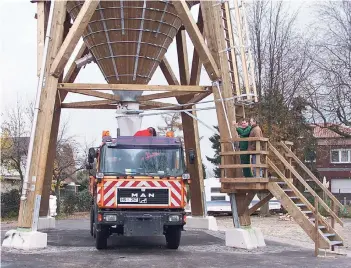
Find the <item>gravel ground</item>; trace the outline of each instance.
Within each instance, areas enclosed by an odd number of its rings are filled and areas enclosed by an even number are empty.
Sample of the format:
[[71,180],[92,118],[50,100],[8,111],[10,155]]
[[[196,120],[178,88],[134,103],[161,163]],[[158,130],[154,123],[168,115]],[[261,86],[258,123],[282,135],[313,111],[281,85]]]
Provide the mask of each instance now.
[[[280,220],[278,216],[264,217],[252,216],[251,218],[252,226],[260,228],[263,233],[265,238],[273,241],[297,245],[305,247],[310,248],[314,247],[313,241],[309,238],[300,226],[292,220],[288,221]],[[339,234],[343,237],[345,242],[344,247],[347,250],[351,250],[351,219],[343,219],[344,227],[342,227],[338,224],[336,224],[336,229]],[[229,228],[233,227],[232,217],[217,217],[217,222],[219,230],[223,231]]]

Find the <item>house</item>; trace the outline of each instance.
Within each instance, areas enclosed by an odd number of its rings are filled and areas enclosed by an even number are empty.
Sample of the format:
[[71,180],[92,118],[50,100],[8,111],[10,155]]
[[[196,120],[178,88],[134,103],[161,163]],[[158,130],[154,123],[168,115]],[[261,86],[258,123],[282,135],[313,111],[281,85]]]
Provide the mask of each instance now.
[[[329,183],[330,191],[343,203],[351,204],[351,138],[344,137],[328,129],[318,125],[313,125],[313,135],[316,140],[316,145],[315,158],[309,160],[314,162],[314,165],[321,179],[326,178]],[[351,133],[351,128],[344,127],[340,127],[340,130],[344,133]]]

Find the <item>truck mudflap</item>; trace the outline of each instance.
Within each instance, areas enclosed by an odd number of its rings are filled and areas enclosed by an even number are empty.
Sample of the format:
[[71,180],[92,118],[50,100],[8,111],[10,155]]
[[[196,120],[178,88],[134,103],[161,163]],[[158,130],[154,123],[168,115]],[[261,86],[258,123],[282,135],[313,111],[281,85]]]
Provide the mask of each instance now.
[[163,235],[168,227],[169,226],[179,226],[183,227],[185,223],[185,211],[158,211],[146,212],[140,211],[136,212],[128,211],[99,211],[100,217],[100,224],[104,225],[115,226],[123,226],[123,236],[152,236]]

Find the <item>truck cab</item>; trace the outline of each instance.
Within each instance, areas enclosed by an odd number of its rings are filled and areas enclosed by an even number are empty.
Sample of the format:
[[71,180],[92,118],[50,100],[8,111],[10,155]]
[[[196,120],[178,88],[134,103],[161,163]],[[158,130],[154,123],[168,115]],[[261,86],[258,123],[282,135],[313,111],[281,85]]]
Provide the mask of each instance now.
[[107,239],[113,233],[126,236],[152,236],[165,235],[167,248],[177,249],[180,243],[181,233],[185,224],[185,214],[184,207],[186,206],[187,186],[190,181],[189,176],[186,172],[182,144],[180,138],[168,137],[145,137],[125,136],[114,139],[105,136],[100,147],[96,148],[90,148],[87,167],[90,171],[90,191],[92,195],[90,226],[90,230],[96,241],[96,249],[103,249],[107,247]]

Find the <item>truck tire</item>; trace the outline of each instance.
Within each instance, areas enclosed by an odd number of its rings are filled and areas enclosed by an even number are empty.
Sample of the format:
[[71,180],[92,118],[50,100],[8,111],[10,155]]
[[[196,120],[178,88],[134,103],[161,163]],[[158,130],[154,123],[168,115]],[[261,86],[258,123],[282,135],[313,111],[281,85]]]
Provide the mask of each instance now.
[[107,240],[108,236],[106,228],[100,227],[101,228],[100,231],[96,230],[95,229],[96,237],[95,241],[96,247],[96,249],[100,250],[101,249],[106,249],[107,247]]
[[94,236],[94,220],[95,222],[94,216],[95,218],[94,213],[94,208],[95,207],[91,206],[90,215],[90,232],[91,236]]
[[167,230],[165,235],[166,239],[166,245],[168,249],[178,249],[180,243],[181,235],[181,227],[179,226],[169,226]]

